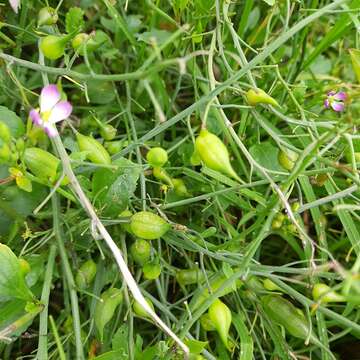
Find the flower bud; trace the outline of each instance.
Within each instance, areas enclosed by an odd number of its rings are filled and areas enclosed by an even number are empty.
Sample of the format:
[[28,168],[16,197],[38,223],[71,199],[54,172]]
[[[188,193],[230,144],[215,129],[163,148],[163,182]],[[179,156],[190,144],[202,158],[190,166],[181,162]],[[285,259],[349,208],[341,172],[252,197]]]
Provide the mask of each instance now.
[[0,121],[0,139],[4,141],[2,142],[9,143],[10,143],[11,137],[11,133],[9,127],[4,122]]
[[168,156],[166,150],[160,147],[155,147],[150,150],[147,154],[146,158],[149,164],[153,167],[163,167],[168,160]]
[[160,276],[161,272],[161,265],[157,262],[152,261],[147,263],[143,266],[143,274],[145,279],[150,280],[154,280],[158,278]]
[[87,159],[94,163],[99,164],[111,165],[111,159],[109,154],[102,144],[90,136],[86,136],[79,133],[76,134],[77,141],[80,151],[87,152]]
[[110,288],[101,294],[101,300],[96,303],[94,318],[95,324],[99,332],[101,340],[102,342],[103,337],[104,327],[112,318],[118,305],[123,301],[123,295],[121,290],[116,288]]
[[38,13],[38,26],[49,25],[55,25],[58,20],[58,15],[55,9],[51,7],[43,7]]
[[132,231],[135,236],[148,240],[156,239],[161,237],[172,227],[166,221],[159,216],[155,214],[146,211],[142,211],[133,215],[131,219],[130,226]]
[[[136,315],[140,317],[147,318],[151,318],[144,308],[136,301],[134,301],[133,306],[133,310]],[[154,310],[154,306],[152,302],[149,298],[145,298],[146,302],[147,302],[153,311]]]
[[229,348],[228,339],[229,330],[231,325],[232,317],[230,309],[221,301],[217,298],[211,305],[208,310],[209,318],[212,322],[222,341],[227,348]]
[[205,129],[202,129],[199,136],[196,138],[195,145],[196,150],[204,164],[208,167],[213,170],[218,171],[235,179],[238,180],[240,179],[233,169],[231,165],[228,151],[224,143],[215,135],[209,132]]
[[267,93],[260,89],[250,89],[246,94],[246,98],[249,105],[254,106],[258,104],[269,104],[275,106],[279,106],[278,102],[273,98],[267,94]]
[[312,291],[313,299],[317,301],[318,300],[322,302],[322,303],[337,302],[342,302],[346,301],[345,297],[332,290],[328,285],[322,283],[318,283],[316,284],[315,284]]
[[298,154],[288,149],[285,151],[283,151],[281,150],[278,155],[278,160],[281,166],[287,170],[290,171],[292,170],[294,166],[296,161],[298,158]]
[[79,289],[83,290],[87,288],[90,285],[94,278],[96,274],[97,268],[96,263],[91,259],[82,264],[77,273],[75,278],[76,284],[79,288]]
[[151,253],[151,246],[149,242],[145,240],[142,239],[138,239],[131,245],[130,249],[130,253],[132,257],[132,258],[137,264],[142,265],[149,261]]
[[100,130],[100,134],[103,138],[105,140],[109,141],[114,139],[116,135],[117,131],[116,128],[109,124],[105,124]]
[[83,55],[84,49],[84,44],[88,41],[89,37],[89,35],[85,33],[78,33],[73,39],[71,44],[74,50],[78,51],[81,55]]
[[69,38],[67,35],[59,35],[61,36],[53,35],[49,35],[41,39],[40,44],[40,48],[45,57],[52,60],[56,60],[64,55],[66,45]]

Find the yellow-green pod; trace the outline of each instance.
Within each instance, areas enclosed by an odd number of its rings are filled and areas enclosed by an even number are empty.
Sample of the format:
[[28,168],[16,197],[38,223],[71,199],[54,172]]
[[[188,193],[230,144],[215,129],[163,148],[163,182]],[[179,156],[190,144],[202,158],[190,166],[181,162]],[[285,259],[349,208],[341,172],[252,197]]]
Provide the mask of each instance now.
[[[134,301],[133,306],[133,310],[136,315],[140,317],[147,318],[151,318],[149,315],[141,305],[136,301]],[[153,311],[155,311],[154,306],[152,302],[149,298],[145,298],[146,301],[149,305]]]
[[231,312],[227,305],[218,299],[216,299],[210,306],[208,311],[209,317],[220,337],[220,338],[226,347],[229,348],[228,337],[230,326],[231,326],[232,318]]
[[246,98],[249,105],[254,106],[258,104],[269,104],[275,106],[279,106],[278,102],[264,91],[261,89],[250,89],[246,94]]
[[284,151],[282,149],[279,153],[278,158],[278,160],[281,166],[287,170],[290,171],[293,169],[298,158],[299,157],[298,154],[291,150],[286,149],[288,150]]
[[239,181],[239,178],[232,167],[230,160],[229,153],[224,143],[215,135],[211,133],[205,129],[202,129],[199,135],[196,139],[195,144],[196,151],[199,155],[204,164],[211,169],[220,172],[233,178]]
[[96,264],[91,258],[81,265],[76,275],[75,280],[77,286],[82,290],[86,289],[91,283],[93,280],[96,274],[97,268]]
[[282,291],[280,287],[274,283],[271,279],[266,278],[266,279],[263,280],[263,285],[266,290],[271,291]]
[[36,176],[41,179],[49,180],[52,184],[56,180],[57,176],[57,170],[60,164],[60,160],[52,154],[42,149],[38,148],[26,148],[24,152],[24,160],[25,164],[30,171]]
[[56,60],[64,55],[66,45],[68,40],[69,40],[69,36],[59,35],[61,36],[53,35],[48,35],[41,39],[40,44],[40,48],[45,57],[52,60]]
[[200,318],[200,324],[202,328],[206,331],[215,331],[216,329],[214,325],[214,324],[210,318],[208,313],[204,313]]
[[130,223],[130,227],[134,235],[138,237],[143,239],[150,240],[157,239],[163,236],[166,232],[170,230],[171,225],[164,220],[164,219],[157,215],[150,212],[145,211],[141,211],[133,215]]
[[109,154],[102,144],[96,140],[94,138],[77,133],[76,135],[77,141],[80,151],[88,152],[86,153],[87,159],[94,163],[98,164],[111,165],[111,159]]
[[131,245],[130,249],[130,253],[132,257],[132,258],[137,264],[142,265],[143,265],[150,260],[151,252],[151,247],[150,242],[142,239],[138,239]]
[[345,297],[332,290],[328,285],[322,283],[318,283],[316,284],[315,284],[312,291],[313,299],[317,301],[319,300],[320,301],[324,303],[337,302],[342,302],[346,301]]
[[47,25],[47,26],[55,24],[58,20],[58,15],[55,9],[51,7],[47,6],[48,7],[44,7],[38,11],[38,26]]
[[168,156],[166,150],[160,147],[155,147],[150,150],[147,154],[146,158],[149,164],[153,167],[163,167],[168,160]]
[[173,178],[171,179],[174,189],[175,193],[179,196],[186,197],[192,196],[191,195],[188,191],[186,186],[183,180],[178,178]]
[[174,186],[171,178],[163,168],[159,167],[154,167],[153,170],[153,175],[154,177],[162,182],[167,184],[171,188],[175,187]]

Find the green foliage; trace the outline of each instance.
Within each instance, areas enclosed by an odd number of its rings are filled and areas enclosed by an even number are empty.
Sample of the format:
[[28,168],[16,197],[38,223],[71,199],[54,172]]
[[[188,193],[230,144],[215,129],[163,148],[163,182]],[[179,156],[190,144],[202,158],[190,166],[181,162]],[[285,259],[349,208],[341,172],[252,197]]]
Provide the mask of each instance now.
[[85,26],[85,22],[83,18],[84,16],[84,12],[81,8],[77,7],[74,7],[70,8],[66,15],[65,22],[66,33],[72,33],[81,31],[84,27]]

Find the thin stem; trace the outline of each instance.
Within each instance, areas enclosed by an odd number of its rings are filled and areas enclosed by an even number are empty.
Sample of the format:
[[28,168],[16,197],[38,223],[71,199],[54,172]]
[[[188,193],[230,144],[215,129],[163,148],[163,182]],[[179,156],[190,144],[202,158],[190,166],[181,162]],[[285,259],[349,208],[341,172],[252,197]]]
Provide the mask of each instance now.
[[75,341],[76,355],[76,359],[80,360],[84,359],[83,348],[81,337],[81,325],[80,320],[78,298],[74,279],[69,262],[63,240],[63,234],[60,222],[60,213],[59,202],[56,194],[54,193],[52,197],[53,221],[54,232],[56,237],[66,279],[69,289],[74,331]]
[[44,309],[40,315],[39,333],[38,350],[36,358],[39,360],[44,360],[48,359],[48,310],[50,290],[52,282],[53,271],[55,260],[56,251],[57,249],[55,245],[51,245],[49,252],[48,261],[45,274],[44,283],[41,296],[41,303],[44,304]]

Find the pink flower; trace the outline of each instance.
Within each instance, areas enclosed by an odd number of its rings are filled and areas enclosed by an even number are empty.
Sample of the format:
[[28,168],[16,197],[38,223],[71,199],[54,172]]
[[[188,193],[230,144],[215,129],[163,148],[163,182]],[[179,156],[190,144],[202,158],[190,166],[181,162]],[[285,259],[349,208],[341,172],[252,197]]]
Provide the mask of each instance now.
[[10,5],[16,14],[17,12],[18,14],[18,10],[20,7],[20,2],[22,1],[18,0],[9,0]]
[[345,107],[344,101],[346,101],[347,97],[347,93],[343,92],[330,91],[327,95],[326,100],[325,98],[324,105],[326,109],[331,108],[336,112],[340,112],[344,111]]
[[56,123],[65,119],[69,117],[72,111],[72,105],[67,101],[60,101],[61,95],[56,85],[52,84],[44,87],[41,92],[40,97],[40,113],[38,109],[32,109],[29,114],[29,115],[35,125],[42,127],[49,136],[52,137],[57,135]]

